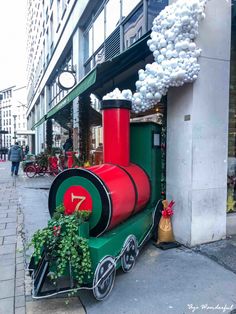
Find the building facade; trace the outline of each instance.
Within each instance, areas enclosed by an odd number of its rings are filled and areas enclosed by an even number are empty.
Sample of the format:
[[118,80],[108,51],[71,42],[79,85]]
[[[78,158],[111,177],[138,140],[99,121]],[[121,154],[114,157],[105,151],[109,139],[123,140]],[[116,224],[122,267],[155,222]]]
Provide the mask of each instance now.
[[[164,7],[175,1],[161,0],[135,0],[131,1],[119,0],[80,0],[28,0],[28,81],[27,85],[28,95],[27,99],[28,107],[27,113],[28,127],[35,129],[35,152],[39,153],[43,149],[53,146],[61,146],[67,137],[73,137],[74,150],[79,150],[82,160],[93,162],[92,154],[100,145],[102,140],[101,119],[99,108],[99,102],[105,94],[115,88],[135,90],[138,70],[154,60],[146,44],[149,37],[153,20]],[[176,239],[188,246],[217,240],[225,237],[228,217],[226,211],[235,212],[234,201],[236,195],[234,191],[235,127],[235,36],[231,36],[235,31],[235,0],[213,0],[206,3],[206,19],[201,22],[197,45],[202,48],[202,54],[199,60],[201,68],[199,77],[194,84],[188,84],[180,88],[171,88],[166,97],[151,110],[141,115],[132,115],[133,119],[155,119],[167,123],[166,148],[166,198],[176,200],[176,209],[173,221]],[[58,80],[62,72],[69,73],[68,78],[75,77],[76,85],[70,89],[62,87]],[[229,175],[233,182],[229,184]],[[234,221],[233,214],[229,218]]]
[[[27,107],[26,102],[26,86],[16,87],[18,86],[12,86],[0,91],[1,96],[0,105],[0,128],[2,132],[0,140],[0,147],[9,148],[14,142],[18,141],[20,145],[24,146],[28,144],[27,122],[26,115],[26,111]],[[28,133],[32,134],[32,131]]]

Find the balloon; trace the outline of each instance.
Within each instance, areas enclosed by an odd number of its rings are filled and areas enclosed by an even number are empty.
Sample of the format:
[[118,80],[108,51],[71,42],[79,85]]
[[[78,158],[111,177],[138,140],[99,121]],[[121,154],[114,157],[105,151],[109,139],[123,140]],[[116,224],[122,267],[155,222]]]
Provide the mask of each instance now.
[[154,57],[154,63],[145,65],[145,70],[141,68],[138,72],[138,79],[135,84],[137,90],[134,94],[128,89],[121,92],[117,88],[112,92],[104,96],[103,99],[127,99],[132,100],[132,110],[136,113],[145,111],[153,107],[167,92],[170,86],[181,86],[185,83],[193,82],[197,79],[200,68],[198,61],[201,51],[196,45],[194,41],[198,35],[198,29],[199,23],[205,16],[204,10],[206,5],[207,0],[178,0],[170,5],[165,7],[153,21],[152,31],[147,44]]

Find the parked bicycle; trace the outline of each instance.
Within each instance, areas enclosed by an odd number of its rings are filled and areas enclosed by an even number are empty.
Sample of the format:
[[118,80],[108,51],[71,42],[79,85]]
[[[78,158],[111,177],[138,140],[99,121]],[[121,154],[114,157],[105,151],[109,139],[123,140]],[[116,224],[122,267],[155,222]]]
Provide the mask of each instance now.
[[61,159],[60,157],[59,159],[55,156],[51,156],[47,158],[47,162],[45,164],[45,160],[43,164],[38,160],[29,165],[25,167],[25,170],[24,170],[27,176],[27,177],[32,178],[36,176],[37,175],[42,176],[46,174],[46,173],[51,175],[55,176],[59,173],[65,169]]

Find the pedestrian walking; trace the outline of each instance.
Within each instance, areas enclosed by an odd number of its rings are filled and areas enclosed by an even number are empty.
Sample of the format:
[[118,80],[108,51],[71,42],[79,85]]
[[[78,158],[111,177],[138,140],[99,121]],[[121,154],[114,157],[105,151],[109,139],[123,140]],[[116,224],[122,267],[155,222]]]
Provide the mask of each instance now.
[[8,155],[8,160],[12,162],[11,171],[11,175],[15,174],[17,176],[18,174],[20,162],[21,161],[23,160],[23,153],[21,148],[18,144],[18,142],[16,142],[10,149]]

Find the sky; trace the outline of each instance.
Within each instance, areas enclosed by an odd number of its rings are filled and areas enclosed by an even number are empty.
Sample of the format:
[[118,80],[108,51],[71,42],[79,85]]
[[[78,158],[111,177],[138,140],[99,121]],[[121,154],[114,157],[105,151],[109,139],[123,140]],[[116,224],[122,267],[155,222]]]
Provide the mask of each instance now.
[[26,71],[26,8],[27,0],[0,0],[0,90],[7,88],[14,85],[21,86],[25,85]]

